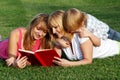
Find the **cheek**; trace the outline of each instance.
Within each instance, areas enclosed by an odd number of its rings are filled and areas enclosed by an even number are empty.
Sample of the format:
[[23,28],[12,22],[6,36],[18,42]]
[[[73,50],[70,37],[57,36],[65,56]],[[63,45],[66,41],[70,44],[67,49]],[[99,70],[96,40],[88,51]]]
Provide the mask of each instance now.
[[47,34],[45,33],[43,33],[44,38]]
[[35,33],[33,30],[30,35],[31,36],[33,37]]
[[61,33],[62,30],[59,29],[55,30],[60,33]]

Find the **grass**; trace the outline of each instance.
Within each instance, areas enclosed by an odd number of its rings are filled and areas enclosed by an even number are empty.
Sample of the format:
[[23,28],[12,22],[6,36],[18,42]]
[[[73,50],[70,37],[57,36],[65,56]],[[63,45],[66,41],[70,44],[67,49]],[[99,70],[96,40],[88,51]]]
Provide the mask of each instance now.
[[[11,30],[20,26],[26,27],[31,19],[32,19],[32,17],[39,13],[49,13],[49,14],[54,11],[60,9],[66,10],[74,7],[91,14],[95,16],[99,19],[105,22],[110,25],[110,27],[120,32],[120,21],[120,1],[118,0],[100,0],[102,1],[94,0],[43,0],[0,0],[0,34],[4,37],[2,38],[6,38],[8,37]],[[62,67],[47,67],[31,66],[27,67],[24,69],[16,69],[12,67],[7,67],[4,61],[2,60],[0,60],[0,80],[119,80],[120,78],[120,55],[117,56],[111,57],[110,57],[103,59],[94,59],[92,64],[91,65],[87,65],[74,67],[70,67],[66,68]]]

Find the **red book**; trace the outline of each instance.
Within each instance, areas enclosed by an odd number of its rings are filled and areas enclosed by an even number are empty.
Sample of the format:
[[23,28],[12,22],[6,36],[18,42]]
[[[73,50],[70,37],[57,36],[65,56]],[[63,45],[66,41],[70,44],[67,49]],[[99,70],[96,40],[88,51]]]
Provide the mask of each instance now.
[[34,52],[26,50],[19,49],[20,54],[21,52],[21,57],[26,56],[28,57],[28,61],[33,65],[37,65],[46,66],[54,66],[56,65],[52,62],[54,58],[54,56],[61,58],[60,57],[54,49],[48,49],[38,50]]

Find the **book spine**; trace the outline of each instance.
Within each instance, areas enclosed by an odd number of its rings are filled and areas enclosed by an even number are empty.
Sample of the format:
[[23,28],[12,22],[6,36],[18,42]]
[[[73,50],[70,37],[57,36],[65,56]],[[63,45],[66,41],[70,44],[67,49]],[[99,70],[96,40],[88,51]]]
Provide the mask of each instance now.
[[47,66],[43,60],[41,59],[39,55],[35,54],[34,53],[35,56],[42,66]]

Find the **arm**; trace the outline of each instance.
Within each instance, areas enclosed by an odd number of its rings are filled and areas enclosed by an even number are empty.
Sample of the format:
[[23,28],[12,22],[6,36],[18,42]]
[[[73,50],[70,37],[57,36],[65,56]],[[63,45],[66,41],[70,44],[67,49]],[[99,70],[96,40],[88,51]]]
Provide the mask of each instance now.
[[8,50],[8,56],[9,58],[12,57],[16,58],[17,54],[16,56],[17,52],[17,44],[19,37],[19,33],[17,29],[16,29],[12,31],[11,31],[9,39]]
[[6,62],[8,66],[13,65],[16,59],[17,54],[16,56],[17,51],[17,47],[18,35],[18,30],[14,29],[16,30],[11,31],[10,34],[8,45],[8,59],[6,59]]
[[[18,51],[17,50],[18,48],[17,48],[17,43],[19,39],[19,32],[18,32],[18,29],[13,30],[10,34],[10,37],[9,37],[9,43],[8,43],[8,59],[6,60],[6,62],[9,67],[11,65],[15,66],[15,67],[21,68],[25,66],[22,66],[23,63],[25,65],[26,61],[27,61],[27,58],[26,57],[24,57],[20,59],[20,57],[17,58],[17,55],[16,55]],[[17,58],[17,59],[16,58]]]
[[89,38],[95,47],[96,46],[100,46],[101,45],[101,41],[100,38],[99,38],[89,31],[85,28],[82,28],[80,31],[79,36],[82,37],[89,37]]
[[92,53],[93,47],[92,42],[89,40],[88,40],[82,44],[81,43],[81,47],[80,47],[82,51],[83,55],[83,59],[79,61],[69,61],[65,59],[62,59],[55,57],[56,60],[52,61],[58,65],[63,66],[67,66],[65,67],[70,66],[77,66],[81,65],[90,64],[92,63],[92,55],[93,51]]
[[79,61],[76,61],[70,63],[75,66],[80,65],[91,64],[92,63],[92,59],[93,47],[92,42],[89,40],[88,40],[82,44],[81,43],[81,47],[80,47],[82,51],[83,57],[83,59]]

